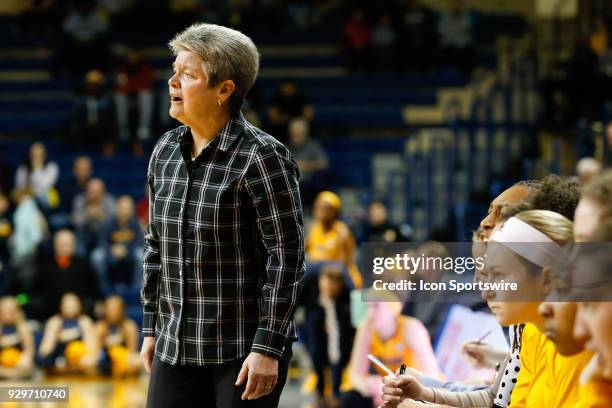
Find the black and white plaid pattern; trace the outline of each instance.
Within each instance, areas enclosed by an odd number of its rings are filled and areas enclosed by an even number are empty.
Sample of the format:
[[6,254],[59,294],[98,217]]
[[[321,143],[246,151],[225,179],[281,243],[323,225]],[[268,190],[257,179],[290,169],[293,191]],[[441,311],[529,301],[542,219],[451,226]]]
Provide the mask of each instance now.
[[301,289],[304,270],[304,232],[296,164],[287,148],[272,137],[251,125],[241,114],[228,123],[193,162],[191,156],[193,138],[188,127],[182,126],[163,135],[153,151],[148,170],[148,182],[150,190],[150,222],[145,238],[144,281],[141,297],[144,309],[143,336],[156,336],[156,354],[161,360],[170,364],[193,365],[218,364],[239,358],[253,351],[280,358],[287,343],[295,336],[294,311]]

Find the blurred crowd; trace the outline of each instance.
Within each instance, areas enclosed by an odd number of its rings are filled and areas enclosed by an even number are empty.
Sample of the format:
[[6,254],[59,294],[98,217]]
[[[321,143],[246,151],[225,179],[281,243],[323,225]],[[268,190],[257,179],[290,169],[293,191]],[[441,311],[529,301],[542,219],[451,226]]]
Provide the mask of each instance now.
[[[59,184],[59,168],[42,143],[34,143],[21,167],[11,170],[12,180],[4,180],[0,197],[0,280],[5,296],[0,303],[0,376],[7,378],[27,378],[37,364],[48,373],[99,373],[118,376],[135,375],[140,372],[138,323],[127,315],[123,294],[138,293],[141,285],[142,239],[147,223],[148,204],[146,197],[137,202],[130,196],[114,197],[106,191],[104,180],[97,177],[91,158],[84,156],[75,157],[72,178]],[[305,248],[308,264],[301,301],[301,342],[308,355],[312,371],[304,386],[318,395],[320,407],[373,407],[381,402],[380,383],[385,373],[374,371],[366,355],[373,354],[394,370],[403,362],[434,382],[444,378],[431,345],[439,336],[450,304],[400,300],[391,294],[379,301],[363,303],[361,299],[365,279],[358,266],[357,243],[362,242],[405,242],[411,239],[409,229],[391,223],[384,200],[374,199],[368,205],[365,218],[357,223],[343,216],[341,198],[336,192],[312,188],[312,205],[305,201],[309,221]],[[529,210],[548,210],[568,221],[581,214],[574,225],[577,240],[589,240],[599,224],[606,225],[612,182],[609,172],[596,159],[586,158],[578,163],[575,177],[549,176],[542,180],[515,184],[493,200],[473,238],[477,242],[486,241],[502,220]],[[318,143],[308,140],[308,120],[299,116],[288,121],[289,145],[309,181],[308,174],[324,170],[329,159]],[[444,256],[445,248],[432,241],[421,245],[419,252]],[[597,193],[596,199],[580,198],[582,185]],[[479,310],[483,304],[471,298],[465,305]],[[423,277],[435,283],[440,277],[423,270]],[[603,219],[596,224],[590,221],[591,214],[598,214]],[[34,340],[32,326],[38,337]]]

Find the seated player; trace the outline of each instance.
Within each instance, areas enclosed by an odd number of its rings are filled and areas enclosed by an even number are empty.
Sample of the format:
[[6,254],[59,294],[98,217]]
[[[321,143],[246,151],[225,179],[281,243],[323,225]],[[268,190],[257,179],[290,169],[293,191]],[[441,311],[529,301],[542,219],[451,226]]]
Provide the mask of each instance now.
[[39,356],[41,360],[41,365],[50,373],[62,374],[66,373],[75,374],[82,373],[91,374],[95,372],[98,350],[93,323],[91,319],[83,313],[80,299],[74,293],[67,293],[61,298],[60,312],[49,319],[46,324],[44,333],[39,350]]
[[342,406],[348,408],[370,407],[379,406],[382,402],[381,394],[382,378],[386,373],[373,366],[367,358],[368,354],[372,354],[384,363],[391,370],[395,371],[403,364],[421,371],[426,375],[440,378],[442,374],[438,366],[427,329],[419,320],[408,316],[401,315],[402,304],[394,294],[380,292],[376,293],[370,292],[370,296],[382,296],[381,301],[368,303],[367,315],[357,331],[349,365],[349,376],[351,385],[353,389],[343,396]]
[[33,361],[35,346],[32,333],[24,318],[21,308],[14,297],[7,296],[0,299],[0,380],[15,380],[28,378],[32,374],[34,366]]
[[101,372],[116,377],[128,376],[138,374],[142,366],[138,348],[138,331],[136,323],[125,316],[125,308],[123,299],[118,296],[110,296],[105,300],[104,319],[97,322],[95,326],[98,343],[101,348],[99,367]]

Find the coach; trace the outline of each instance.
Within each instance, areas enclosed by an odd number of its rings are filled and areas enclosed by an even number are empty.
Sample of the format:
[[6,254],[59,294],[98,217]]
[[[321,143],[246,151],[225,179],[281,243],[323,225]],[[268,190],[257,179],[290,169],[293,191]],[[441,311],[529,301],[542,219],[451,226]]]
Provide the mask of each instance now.
[[151,372],[147,407],[276,407],[286,378],[295,330],[293,319],[295,306],[300,294],[304,269],[304,236],[297,167],[287,148],[272,137],[247,122],[240,110],[244,98],[256,79],[260,55],[250,38],[235,30],[211,24],[197,24],[177,35],[169,44],[175,56],[173,76],[168,80],[171,102],[170,115],[185,125],[163,134],[153,151],[148,170],[150,194],[150,221],[145,239],[144,286],[141,295],[144,309],[142,357],[147,370]]

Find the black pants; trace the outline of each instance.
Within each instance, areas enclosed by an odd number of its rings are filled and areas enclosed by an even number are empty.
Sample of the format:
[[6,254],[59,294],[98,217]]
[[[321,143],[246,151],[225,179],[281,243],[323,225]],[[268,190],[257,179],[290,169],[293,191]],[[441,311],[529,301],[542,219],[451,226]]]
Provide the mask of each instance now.
[[291,346],[286,347],[285,355],[279,360],[278,369],[278,379],[277,384],[273,392],[256,400],[240,400],[246,386],[246,380],[239,388],[234,385],[246,356],[239,359],[218,365],[196,366],[175,366],[165,363],[154,356],[147,398],[147,408],[187,408],[196,407],[237,408],[274,408],[278,406],[281,393],[286,381],[289,363],[292,355]]

